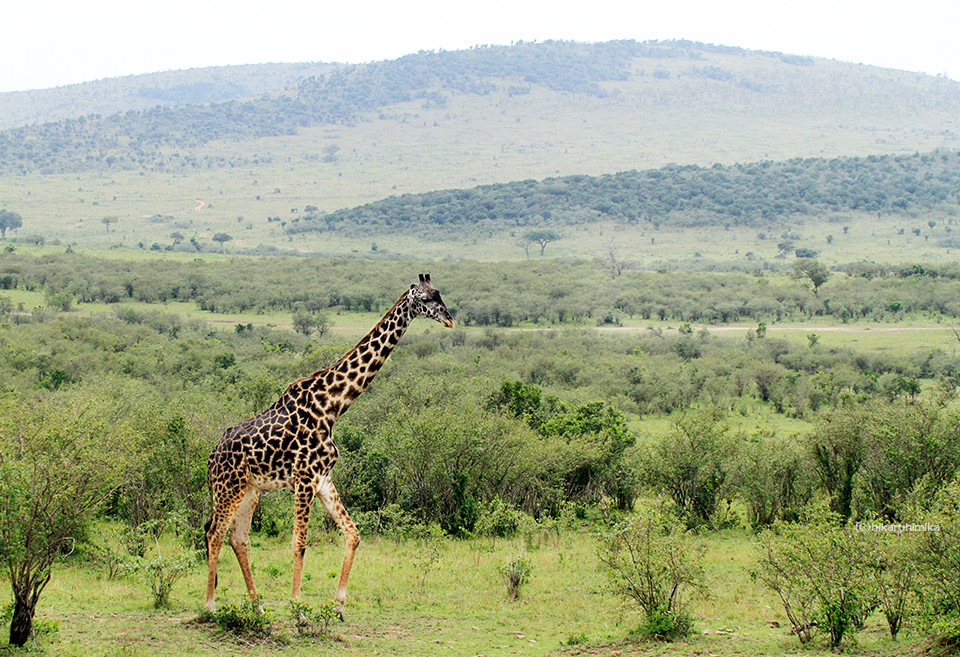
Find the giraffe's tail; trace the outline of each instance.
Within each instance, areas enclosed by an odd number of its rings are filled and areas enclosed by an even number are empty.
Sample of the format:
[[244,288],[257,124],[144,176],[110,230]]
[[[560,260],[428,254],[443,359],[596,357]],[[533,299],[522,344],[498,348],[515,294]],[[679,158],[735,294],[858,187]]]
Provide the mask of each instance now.
[[215,502],[213,488],[209,480],[209,474],[208,476],[209,504],[209,511],[210,517],[204,525],[203,531],[204,533],[205,556],[209,561],[209,531],[212,525],[215,508]]
[[[215,508],[215,501],[212,486],[210,486],[210,511],[211,517],[204,525],[204,535],[205,557],[207,562],[209,563],[210,552],[209,545],[209,533],[213,520],[213,515]],[[218,583],[218,579],[215,576],[214,587],[216,587]]]

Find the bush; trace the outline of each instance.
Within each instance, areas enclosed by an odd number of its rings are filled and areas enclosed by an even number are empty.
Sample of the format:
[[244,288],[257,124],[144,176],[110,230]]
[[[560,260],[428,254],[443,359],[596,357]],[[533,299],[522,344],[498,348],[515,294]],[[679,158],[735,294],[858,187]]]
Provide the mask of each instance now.
[[522,587],[529,582],[533,569],[532,563],[521,553],[518,557],[506,564],[500,566],[499,571],[506,584],[508,595],[511,599],[516,599],[519,595]]
[[480,517],[480,503],[498,496],[505,500],[537,499],[537,491],[543,464],[537,460],[536,438],[513,418],[488,413],[469,401],[461,398],[446,399],[442,404],[431,400],[445,385],[438,379],[410,384],[413,390],[422,394],[421,398],[408,402],[402,397],[410,392],[400,393],[400,401],[391,404],[394,410],[379,424],[369,442],[369,449],[358,453],[361,458],[377,459],[379,463],[369,469],[355,466],[354,473],[377,470],[384,479],[378,486],[384,498],[375,509],[394,502],[424,524],[439,523],[447,533],[457,536],[473,532]]
[[201,551],[182,551],[174,555],[163,556],[159,539],[160,527],[158,522],[145,523],[138,529],[145,535],[152,532],[156,548],[156,556],[148,558],[142,556],[133,558],[128,562],[127,569],[139,574],[147,584],[152,594],[155,608],[160,608],[168,605],[170,595],[176,582],[188,574],[190,569],[196,565],[201,555]]
[[145,465],[118,488],[113,501],[113,513],[135,527],[153,521],[163,521],[173,515],[183,516],[185,525],[195,529],[190,539],[195,548],[203,547],[203,538],[199,529],[207,518],[208,494],[206,490],[206,460],[212,446],[196,425],[189,421],[183,409],[173,403],[168,409],[153,405],[138,417],[139,426],[146,438],[143,453]]
[[747,507],[748,520],[753,527],[769,526],[776,521],[796,519],[803,507],[809,500],[812,492],[799,441],[793,437],[784,439],[774,435],[757,434],[743,437],[729,466],[731,484]]
[[637,634],[643,637],[667,641],[688,636],[693,632],[693,622],[691,617],[685,613],[677,613],[673,614],[661,611],[657,611],[646,616],[637,629]]
[[504,538],[510,537],[516,534],[521,524],[523,513],[509,506],[498,497],[489,503],[481,506],[480,514],[476,527],[476,534]]
[[328,601],[316,608],[300,600],[290,600],[290,616],[299,635],[314,635],[329,636],[330,625],[335,620],[342,618],[336,610],[337,604],[335,600]]
[[758,544],[758,565],[752,574],[780,597],[793,631],[803,644],[811,640],[817,627],[825,628],[829,632],[831,647],[838,647],[849,633],[861,629],[867,615],[877,604],[875,593],[870,575],[873,562],[872,548],[865,534],[845,525],[837,514],[815,509],[805,525],[779,522],[761,534]]
[[[263,607],[261,596],[254,599],[244,596],[236,602],[223,604],[217,611],[212,614],[212,620],[223,630],[237,635],[258,638],[265,638],[270,635],[272,628],[272,616],[269,610]],[[207,616],[210,612],[204,612],[203,617]]]
[[[918,535],[911,532],[880,531],[869,533],[867,537],[873,548],[869,568],[873,589],[874,600],[887,621],[891,638],[895,640],[904,623],[916,610],[917,595],[918,566],[917,551]],[[860,524],[858,530],[865,528]]]
[[923,514],[923,521],[930,530],[921,534],[917,553],[918,569],[922,595],[924,623],[942,645],[955,648],[960,646],[960,475],[936,494],[929,509]]
[[679,509],[688,527],[692,528],[714,523],[719,501],[723,495],[727,475],[726,464],[732,452],[732,446],[727,436],[727,426],[721,422],[723,415],[719,408],[713,407],[686,414],[675,422],[670,432],[654,440],[645,462],[645,480],[659,491],[669,495]]
[[600,536],[600,561],[606,568],[609,585],[613,592],[635,603],[645,617],[640,630],[644,636],[669,639],[686,635],[692,629],[692,621],[682,608],[689,591],[702,594],[707,590],[703,565],[703,549],[695,544],[693,537],[677,518],[667,511],[663,502],[659,500],[656,505],[639,509],[635,515],[603,531]]

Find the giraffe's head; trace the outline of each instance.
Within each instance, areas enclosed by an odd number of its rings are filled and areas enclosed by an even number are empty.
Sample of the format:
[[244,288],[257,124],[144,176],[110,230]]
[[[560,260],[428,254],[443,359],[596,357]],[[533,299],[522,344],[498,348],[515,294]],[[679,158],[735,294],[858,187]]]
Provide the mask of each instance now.
[[454,321],[450,313],[447,309],[441,297],[440,292],[433,288],[430,281],[430,274],[419,274],[420,283],[411,285],[407,295],[409,302],[415,314],[436,320],[448,328],[454,327]]

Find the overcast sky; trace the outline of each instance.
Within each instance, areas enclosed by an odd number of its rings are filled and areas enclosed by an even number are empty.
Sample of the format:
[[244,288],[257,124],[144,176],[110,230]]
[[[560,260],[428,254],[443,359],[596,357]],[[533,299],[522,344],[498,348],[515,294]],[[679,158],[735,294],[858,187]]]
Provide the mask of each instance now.
[[554,39],[600,41],[615,39],[687,39],[709,43],[814,56],[948,76],[960,81],[960,48],[957,44],[960,3],[950,0],[812,0],[788,2],[784,0],[354,0],[274,0],[270,1],[148,0],[7,0],[0,12],[4,29],[0,47],[0,91],[42,88],[123,75],[216,65],[303,61],[360,62],[394,58],[419,50],[467,48],[474,45]]

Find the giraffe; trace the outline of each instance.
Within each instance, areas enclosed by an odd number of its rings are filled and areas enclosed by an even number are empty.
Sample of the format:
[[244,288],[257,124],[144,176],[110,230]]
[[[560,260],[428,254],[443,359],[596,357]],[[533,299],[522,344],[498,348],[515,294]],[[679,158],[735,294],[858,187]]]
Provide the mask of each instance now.
[[294,504],[292,599],[300,599],[307,528],[313,500],[318,497],[344,535],[346,547],[335,597],[336,611],[342,620],[348,579],[359,540],[359,533],[340,500],[330,476],[339,454],[332,432],[334,423],[368,386],[415,317],[422,316],[433,319],[450,328],[455,324],[438,291],[432,287],[429,274],[420,274],[420,282],[407,289],[371,331],[333,365],[293,382],[282,396],[267,410],[225,431],[208,459],[208,481],[211,499],[212,516],[206,527],[208,574],[205,608],[214,613],[218,558],[227,530],[251,599],[256,599],[257,593],[248,559],[249,532],[253,513],[262,492],[284,488],[293,490]]

